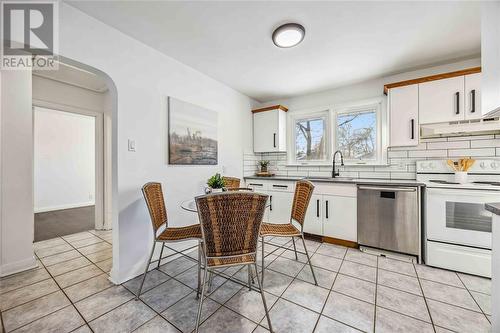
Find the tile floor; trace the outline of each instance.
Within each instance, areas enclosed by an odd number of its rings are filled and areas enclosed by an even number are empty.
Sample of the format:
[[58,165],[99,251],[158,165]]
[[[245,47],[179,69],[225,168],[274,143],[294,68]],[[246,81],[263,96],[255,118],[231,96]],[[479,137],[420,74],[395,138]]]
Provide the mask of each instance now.
[[[466,332],[477,333],[491,331],[490,280],[482,278],[374,256],[353,249],[307,241],[319,286],[312,285],[312,276],[303,255],[296,262],[293,253],[271,245],[266,245],[266,271],[264,288],[275,332],[419,332]],[[148,272],[141,301],[134,301],[134,295],[139,285],[139,277],[120,285],[113,285],[108,280],[108,273],[111,267],[111,232],[90,231],[35,243],[35,252],[39,260],[39,268],[0,279],[0,308],[3,332],[193,332],[197,308],[195,262],[183,257],[178,257],[171,251],[165,251],[161,268]],[[200,332],[269,332],[259,293],[217,276],[213,283],[213,291],[204,303]],[[246,271],[229,267],[223,272],[246,283]],[[186,251],[193,259],[198,256],[190,243],[177,243],[176,249]],[[289,247],[292,241],[276,238],[268,241]]]

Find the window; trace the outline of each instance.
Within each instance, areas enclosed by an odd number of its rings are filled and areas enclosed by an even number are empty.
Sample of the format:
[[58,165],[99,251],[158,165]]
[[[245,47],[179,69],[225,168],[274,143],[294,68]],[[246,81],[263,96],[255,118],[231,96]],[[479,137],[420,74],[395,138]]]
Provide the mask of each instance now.
[[293,147],[293,156],[291,156],[291,162],[305,164],[309,162],[325,162],[329,154],[329,141],[327,133],[328,123],[328,111],[315,114],[311,114],[307,116],[298,116],[293,119],[293,131],[292,135]]
[[340,150],[344,156],[344,160],[356,164],[377,164],[382,163],[384,154],[383,150],[382,119],[381,105],[378,103],[367,105],[359,105],[338,110],[335,113],[335,150]]
[[377,139],[377,115],[375,111],[368,111],[366,112],[343,113],[337,114],[337,128],[336,135],[337,149],[341,151],[345,159],[371,160],[376,159]]

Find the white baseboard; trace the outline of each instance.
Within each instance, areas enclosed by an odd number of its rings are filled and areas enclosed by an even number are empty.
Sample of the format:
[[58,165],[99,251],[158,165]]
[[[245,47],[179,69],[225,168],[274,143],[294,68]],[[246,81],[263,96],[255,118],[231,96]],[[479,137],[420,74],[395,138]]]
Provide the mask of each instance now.
[[91,201],[87,202],[81,203],[62,205],[46,207],[36,207],[35,206],[34,213],[39,213],[52,211],[68,209],[74,208],[78,208],[82,207],[91,206],[95,205],[95,201]]
[[6,276],[27,270],[35,268],[39,267],[38,266],[34,257],[32,257],[19,261],[2,265],[0,265],[0,277],[2,277]]

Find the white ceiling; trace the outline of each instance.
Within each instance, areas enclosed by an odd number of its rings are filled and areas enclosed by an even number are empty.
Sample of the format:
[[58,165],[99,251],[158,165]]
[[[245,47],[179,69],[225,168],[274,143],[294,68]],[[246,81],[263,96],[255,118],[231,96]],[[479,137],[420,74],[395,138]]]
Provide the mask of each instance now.
[[[477,56],[480,51],[480,2],[379,2],[291,1],[287,2],[267,1],[201,2],[181,1],[119,1],[70,1],[73,6],[162,52],[262,102],[324,90],[360,81],[455,59]],[[290,49],[281,49],[274,46],[271,39],[271,32],[279,25],[288,22],[298,22],[306,28],[305,40],[298,46]]]

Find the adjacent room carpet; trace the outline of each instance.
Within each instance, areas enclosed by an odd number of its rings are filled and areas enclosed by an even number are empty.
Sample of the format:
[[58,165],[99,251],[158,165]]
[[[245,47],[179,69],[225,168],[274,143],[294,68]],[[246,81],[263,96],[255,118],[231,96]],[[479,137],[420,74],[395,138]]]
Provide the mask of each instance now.
[[88,230],[94,229],[95,225],[95,206],[86,206],[77,208],[67,209],[40,213],[36,213],[34,219],[34,242],[50,239],[57,237],[76,233]]

